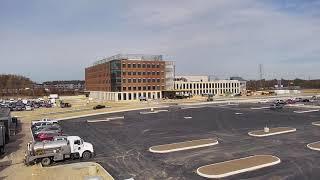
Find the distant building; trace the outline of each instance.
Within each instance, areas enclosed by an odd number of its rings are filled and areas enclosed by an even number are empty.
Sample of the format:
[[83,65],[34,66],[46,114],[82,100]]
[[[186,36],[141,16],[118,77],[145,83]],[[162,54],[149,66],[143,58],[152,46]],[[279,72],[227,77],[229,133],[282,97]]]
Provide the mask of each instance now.
[[[43,82],[43,88],[48,89],[67,90],[84,90],[84,87],[85,81],[79,80],[73,80],[69,81],[49,81]],[[37,86],[39,86],[38,84]]]
[[230,80],[238,80],[240,83],[240,90],[241,94],[246,94],[247,86],[247,81],[240,77],[230,77]]
[[193,76],[190,75],[186,76],[175,76],[175,81],[179,81],[192,82],[207,82],[209,81],[209,77],[207,76],[199,75],[195,75]]
[[174,63],[171,61],[165,61],[162,55],[129,54],[119,54],[105,59],[100,60],[96,62],[91,66],[85,69],[85,89],[90,92],[90,97],[101,100],[110,100],[114,101],[125,100],[136,100],[142,97],[149,99],[157,99],[162,98],[162,91],[165,90],[174,88]]
[[[216,80],[208,81],[208,76],[194,76],[191,78],[174,78],[176,79],[175,84],[175,90],[184,91],[186,92],[184,93],[190,93],[193,95],[198,95],[209,94],[218,95],[239,94],[240,92],[240,81],[236,80]],[[179,76],[182,77],[188,77],[186,76]]]

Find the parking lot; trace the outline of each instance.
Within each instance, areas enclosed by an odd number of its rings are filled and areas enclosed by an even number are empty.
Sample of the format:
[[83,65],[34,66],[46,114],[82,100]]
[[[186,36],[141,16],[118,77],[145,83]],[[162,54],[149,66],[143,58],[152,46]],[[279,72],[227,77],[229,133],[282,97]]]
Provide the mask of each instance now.
[[[266,104],[229,104],[225,105],[203,105],[199,107],[184,107],[174,106],[166,109],[170,111],[161,111],[157,113],[143,113],[136,111],[80,118],[61,122],[64,133],[72,135],[76,134],[94,145],[96,155],[94,160],[101,164],[115,179],[125,179],[129,178],[140,179],[204,179],[196,174],[196,169],[201,166],[258,154],[268,154],[278,156],[281,160],[281,164],[251,172],[229,177],[229,179],[320,179],[320,161],[320,152],[310,150],[305,146],[309,143],[320,140],[320,127],[314,126],[310,123],[320,120],[319,112],[296,113],[302,109],[296,108],[286,108],[278,110],[269,110]],[[219,141],[219,145],[163,154],[157,154],[147,151],[151,146],[206,138],[215,138]],[[249,131],[262,129],[267,125],[271,127],[278,127],[289,126],[298,130],[291,133],[260,138],[248,136]]]

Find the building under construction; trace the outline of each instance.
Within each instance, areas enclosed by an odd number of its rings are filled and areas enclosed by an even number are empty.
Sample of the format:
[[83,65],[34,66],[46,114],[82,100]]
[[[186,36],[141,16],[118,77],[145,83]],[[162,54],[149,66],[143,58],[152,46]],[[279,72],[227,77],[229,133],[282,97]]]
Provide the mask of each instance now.
[[85,68],[85,83],[86,91],[90,91],[90,97],[101,100],[111,100],[116,101],[123,100],[150,99],[157,99],[162,98],[162,91],[167,90],[174,90],[174,62],[164,60],[162,55],[129,54],[119,54],[114,56],[97,61],[92,66]]

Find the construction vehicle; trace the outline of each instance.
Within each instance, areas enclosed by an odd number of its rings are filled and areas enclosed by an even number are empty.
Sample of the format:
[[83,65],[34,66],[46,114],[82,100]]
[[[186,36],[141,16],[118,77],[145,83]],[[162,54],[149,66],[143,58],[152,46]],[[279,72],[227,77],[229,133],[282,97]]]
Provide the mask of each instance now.
[[207,101],[210,102],[208,101],[213,101],[214,99],[213,98],[213,94],[208,94],[208,95]]
[[34,142],[28,143],[27,148],[25,156],[25,164],[30,165],[35,164],[40,162],[44,166],[49,166],[53,162],[62,161],[66,159],[77,159],[75,158],[89,159],[94,156],[94,151],[92,143],[84,142],[80,137],[76,136],[66,136],[66,138],[61,139],[54,141]]

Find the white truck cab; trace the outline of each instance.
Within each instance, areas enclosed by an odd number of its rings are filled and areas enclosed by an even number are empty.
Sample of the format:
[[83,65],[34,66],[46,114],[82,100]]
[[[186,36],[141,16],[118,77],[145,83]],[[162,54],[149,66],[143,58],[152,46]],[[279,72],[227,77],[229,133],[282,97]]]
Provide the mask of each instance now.
[[71,154],[79,154],[80,157],[86,159],[88,159],[92,157],[94,152],[93,145],[91,143],[85,142],[78,136],[66,136],[67,140],[69,143],[71,150]]

